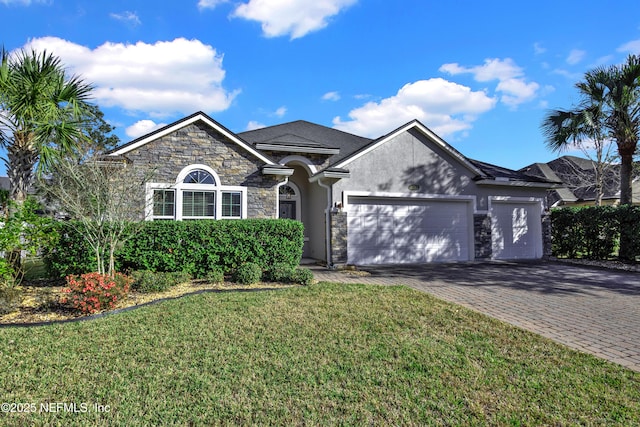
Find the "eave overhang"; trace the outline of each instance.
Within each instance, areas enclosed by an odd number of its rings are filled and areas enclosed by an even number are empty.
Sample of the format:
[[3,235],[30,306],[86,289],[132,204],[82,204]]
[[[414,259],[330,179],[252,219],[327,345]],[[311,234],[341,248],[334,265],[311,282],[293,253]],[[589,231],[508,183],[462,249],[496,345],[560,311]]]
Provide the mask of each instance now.
[[509,180],[480,179],[476,181],[476,184],[484,186],[491,186],[514,187],[525,187],[534,188],[549,189],[560,188],[562,185],[555,183],[551,183],[537,182]]
[[300,153],[309,154],[317,154],[332,155],[339,154],[340,150],[337,148],[313,147],[294,145],[277,144],[269,143],[257,143],[256,148],[260,150],[280,152]]
[[292,176],[294,172],[294,169],[288,167],[282,166],[282,167],[267,165],[262,168],[262,173],[263,175],[286,176]]
[[314,183],[321,179],[328,179],[337,180],[341,179],[350,178],[350,172],[346,170],[324,170],[314,175],[309,178],[309,182]]

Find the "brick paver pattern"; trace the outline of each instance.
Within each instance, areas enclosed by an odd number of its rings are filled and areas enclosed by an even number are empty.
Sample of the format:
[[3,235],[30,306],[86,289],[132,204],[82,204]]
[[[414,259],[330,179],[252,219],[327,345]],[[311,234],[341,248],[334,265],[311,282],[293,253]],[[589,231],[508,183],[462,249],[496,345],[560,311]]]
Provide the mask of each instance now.
[[342,271],[333,271],[317,267],[313,268],[316,279],[322,281],[384,285],[406,285],[444,300],[461,305],[559,342],[570,347],[619,364],[636,371],[640,371],[640,273],[582,267],[547,261],[530,262],[479,262],[406,266],[362,267],[365,275],[355,275]]

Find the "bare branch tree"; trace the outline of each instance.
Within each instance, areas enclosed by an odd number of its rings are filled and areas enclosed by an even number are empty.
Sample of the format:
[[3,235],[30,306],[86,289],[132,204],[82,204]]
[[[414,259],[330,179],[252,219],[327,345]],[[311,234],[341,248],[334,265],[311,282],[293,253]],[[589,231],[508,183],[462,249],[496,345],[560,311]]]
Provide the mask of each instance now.
[[59,208],[73,219],[78,232],[83,235],[95,253],[99,273],[113,275],[115,271],[114,258],[115,251],[140,224],[146,210],[140,203],[144,198],[144,183],[151,178],[149,173],[145,174],[141,173],[123,158],[114,158],[95,155],[87,157],[85,153],[78,153],[77,156],[61,158],[52,165],[50,178],[41,180],[40,184],[45,193]]

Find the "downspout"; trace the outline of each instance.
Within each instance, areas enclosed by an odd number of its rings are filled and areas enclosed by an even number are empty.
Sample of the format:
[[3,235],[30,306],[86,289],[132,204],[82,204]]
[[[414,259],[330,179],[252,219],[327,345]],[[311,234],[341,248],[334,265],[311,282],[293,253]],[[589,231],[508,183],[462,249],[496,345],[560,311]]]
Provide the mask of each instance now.
[[332,206],[332,197],[331,186],[323,183],[322,179],[318,179],[318,184],[327,190],[327,206],[325,210],[325,239],[326,245],[327,267],[329,269],[333,269],[334,267],[331,261],[331,232],[330,221],[331,219],[330,214]]
[[275,218],[280,218],[279,213],[279,197],[280,199],[279,193],[280,195],[279,190],[281,186],[288,184],[289,178],[289,176],[285,176],[285,180],[277,185],[276,187],[276,191],[275,212]]

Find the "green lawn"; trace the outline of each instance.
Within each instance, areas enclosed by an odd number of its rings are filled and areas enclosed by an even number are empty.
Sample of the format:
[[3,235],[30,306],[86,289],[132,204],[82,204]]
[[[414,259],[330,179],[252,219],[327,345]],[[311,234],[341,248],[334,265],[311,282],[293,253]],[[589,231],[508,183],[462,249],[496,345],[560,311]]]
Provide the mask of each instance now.
[[[302,288],[250,293],[211,293],[187,297],[93,321],[43,327],[0,329],[0,402],[35,405],[36,414],[0,413],[0,425],[210,425],[215,424],[304,425],[640,425],[640,374],[569,349],[548,340],[405,287],[323,284]],[[76,413],[57,407],[51,403],[76,403]],[[62,411],[55,413],[40,412],[44,403]],[[95,412],[93,404],[103,405],[108,412]]]

